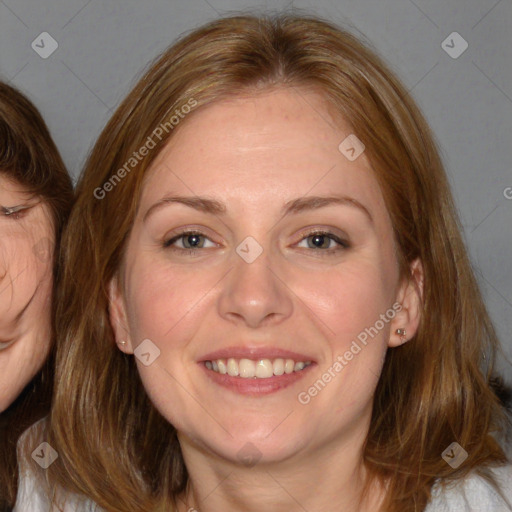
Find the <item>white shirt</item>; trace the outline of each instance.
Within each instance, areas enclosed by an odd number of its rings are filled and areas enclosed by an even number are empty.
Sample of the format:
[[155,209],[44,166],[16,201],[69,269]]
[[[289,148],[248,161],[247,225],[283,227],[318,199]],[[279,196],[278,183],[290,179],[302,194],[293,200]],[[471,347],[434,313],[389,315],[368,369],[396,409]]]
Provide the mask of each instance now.
[[[13,512],[96,512],[102,511],[94,502],[60,490],[58,497],[65,498],[65,503],[62,503],[62,509],[52,503],[52,493],[45,479],[46,466],[52,461],[49,445],[41,445],[44,441],[43,429],[46,418],[43,418],[27,429],[20,437],[18,441],[18,453],[19,475],[17,496]],[[28,453],[33,455],[27,457],[21,452],[24,446]]]
[[[432,489],[432,499],[423,512],[512,512],[512,465],[491,468],[497,480],[503,493],[510,503],[510,508],[490,485],[482,478],[474,474],[468,475],[465,479],[455,482],[443,492],[437,482]],[[48,496],[47,485],[44,479],[44,469],[37,466],[33,459],[27,460],[20,457],[19,485],[16,504],[12,512],[56,512],[60,509],[51,506],[51,500]],[[90,500],[82,500],[71,494],[65,494],[67,500],[61,512],[98,512],[102,510]],[[19,439],[18,446],[29,441],[31,454],[42,442],[41,428],[43,419],[30,427]],[[35,453],[43,454],[40,450]]]
[[439,485],[435,483],[432,489],[432,500],[426,508],[424,512],[512,512],[512,464],[492,468],[492,472],[499,485],[502,492],[510,503],[509,505],[498,495],[494,489],[487,481],[473,473],[455,483],[442,492]]

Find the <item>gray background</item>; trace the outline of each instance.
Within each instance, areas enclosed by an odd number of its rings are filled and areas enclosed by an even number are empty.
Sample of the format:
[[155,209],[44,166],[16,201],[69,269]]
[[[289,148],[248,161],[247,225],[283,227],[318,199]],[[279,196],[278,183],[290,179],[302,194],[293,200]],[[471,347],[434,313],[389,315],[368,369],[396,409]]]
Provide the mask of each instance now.
[[[0,0],[0,77],[25,93],[42,112],[70,171],[76,179],[96,137],[118,104],[136,82],[146,64],[181,34],[219,16],[238,11],[278,10],[296,8],[321,15],[350,30],[375,48],[401,78],[424,112],[437,137],[464,227],[464,234],[482,291],[508,358],[512,360],[512,190],[512,34],[512,0],[318,0],[314,2],[251,2],[227,0],[149,1],[123,0]],[[30,46],[42,32],[47,32],[58,42],[58,48],[45,60]],[[442,44],[452,32],[458,32],[468,44],[468,49],[455,59],[444,50]],[[499,369],[512,382],[512,366],[500,358]],[[447,40],[456,52],[462,48],[460,42]]]

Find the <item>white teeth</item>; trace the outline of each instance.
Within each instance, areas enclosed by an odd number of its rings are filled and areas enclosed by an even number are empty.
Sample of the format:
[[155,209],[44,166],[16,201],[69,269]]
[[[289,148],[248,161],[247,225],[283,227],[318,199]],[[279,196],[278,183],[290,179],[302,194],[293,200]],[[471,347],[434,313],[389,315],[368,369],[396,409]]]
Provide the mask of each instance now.
[[266,359],[252,360],[244,358],[238,360],[234,358],[228,358],[227,360],[221,359],[205,362],[205,366],[209,369],[221,374],[227,374],[234,377],[249,378],[269,378],[273,376],[278,376],[295,372],[300,371],[311,364],[311,361],[299,362],[289,359],[278,358],[274,360]]
[[228,373],[227,372],[227,368],[226,363],[225,361],[221,359],[222,360],[217,360],[218,369],[219,373],[224,374]]
[[239,368],[238,364],[235,359],[231,358],[229,358],[227,362],[227,373],[231,376],[238,376],[239,374]]
[[256,367],[255,363],[251,360],[247,359],[241,359],[238,365],[239,367],[239,376],[245,378],[250,378],[255,376],[256,371]]
[[273,362],[273,374],[277,376],[283,375],[284,371],[284,360],[279,358]]
[[257,364],[256,365],[256,371],[255,373],[257,378],[267,378],[272,377],[273,373],[273,365],[271,361],[267,359],[262,359],[264,360],[259,360]]

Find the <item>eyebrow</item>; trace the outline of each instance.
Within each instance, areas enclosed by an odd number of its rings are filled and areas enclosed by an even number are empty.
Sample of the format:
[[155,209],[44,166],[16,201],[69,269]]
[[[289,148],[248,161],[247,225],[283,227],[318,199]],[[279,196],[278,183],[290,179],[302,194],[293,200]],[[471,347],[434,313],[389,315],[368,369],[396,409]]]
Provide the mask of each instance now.
[[[341,205],[353,207],[365,214],[371,223],[373,223],[373,218],[369,210],[361,203],[356,199],[346,196],[305,196],[291,200],[284,204],[282,211],[282,216],[286,216],[290,214],[295,214],[306,211],[310,211],[333,205]],[[146,222],[149,217],[158,210],[170,204],[182,204],[199,211],[209,214],[224,216],[227,211],[226,205],[218,200],[199,196],[185,196],[172,195],[164,197],[151,206],[146,212],[143,217],[143,222]]]

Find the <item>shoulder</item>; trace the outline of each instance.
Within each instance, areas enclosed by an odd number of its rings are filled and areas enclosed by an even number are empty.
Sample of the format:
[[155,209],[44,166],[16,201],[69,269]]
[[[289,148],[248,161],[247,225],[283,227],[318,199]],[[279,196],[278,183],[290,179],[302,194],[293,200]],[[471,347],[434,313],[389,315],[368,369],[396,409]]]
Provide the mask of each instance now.
[[28,459],[31,455],[29,451],[33,447],[37,447],[36,441],[42,442],[43,435],[46,422],[44,418],[27,429],[20,437],[17,443],[17,454],[19,471],[18,490],[15,507],[12,512],[22,512],[28,510],[38,511],[49,510],[49,503],[44,492],[42,479],[39,479],[41,475],[34,471],[31,464]]
[[424,512],[486,512],[490,511],[497,512],[512,512],[512,465],[505,465],[486,468],[482,470],[495,478],[503,497],[502,497],[486,479],[475,472],[471,473],[461,480],[447,484],[444,488],[437,481],[432,488],[432,499]]
[[45,475],[45,471],[58,457],[58,453],[45,441],[46,437],[47,418],[44,418],[30,426],[20,437],[17,444],[19,472],[18,491],[15,506],[12,512],[42,512],[55,511],[68,512],[81,510],[85,511],[100,511],[93,502],[80,500],[75,495],[59,490],[58,494],[59,500],[63,500],[62,507],[58,507],[52,503],[53,497],[56,493],[51,490]]

